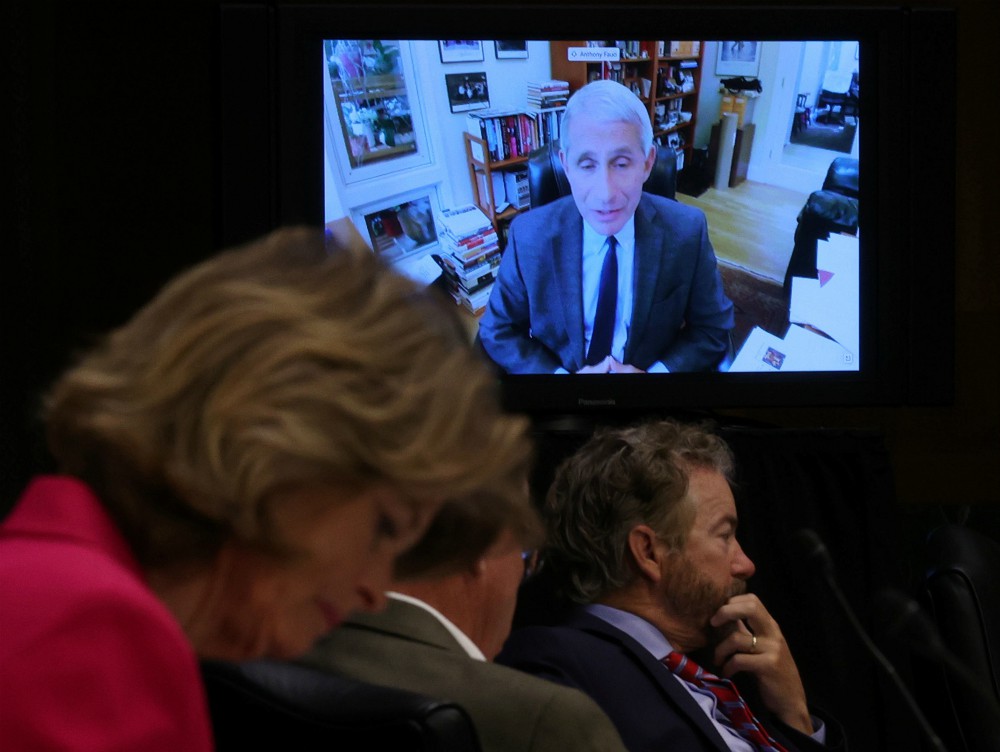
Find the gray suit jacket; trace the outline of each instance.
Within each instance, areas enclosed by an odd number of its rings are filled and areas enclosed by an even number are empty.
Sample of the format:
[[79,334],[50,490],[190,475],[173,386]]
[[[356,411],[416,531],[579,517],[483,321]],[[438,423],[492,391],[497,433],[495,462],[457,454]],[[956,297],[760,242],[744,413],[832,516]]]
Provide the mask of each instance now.
[[[673,372],[711,370],[725,354],[734,320],[732,303],[724,294],[714,252],[708,237],[706,220],[701,210],[644,192],[635,214],[635,283],[633,311],[624,361],[644,370],[660,360]],[[583,221],[571,195],[519,215],[512,224],[494,287],[480,325],[479,338],[489,357],[508,373],[553,373],[560,367],[575,373],[585,362],[582,292],[582,251]]]
[[303,660],[310,665],[366,682],[399,688],[457,702],[471,714],[484,752],[557,752],[561,750],[585,752],[625,752],[620,737],[604,713],[584,693],[509,668],[472,659],[434,616],[414,605],[391,599],[388,608],[379,614],[356,616],[327,635]]

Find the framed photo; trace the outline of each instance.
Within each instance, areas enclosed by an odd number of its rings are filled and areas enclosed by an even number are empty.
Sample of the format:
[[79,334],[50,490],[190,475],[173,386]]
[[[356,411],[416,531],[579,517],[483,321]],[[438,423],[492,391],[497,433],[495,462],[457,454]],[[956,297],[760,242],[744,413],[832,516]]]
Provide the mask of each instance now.
[[762,42],[757,41],[720,41],[718,44],[715,74],[721,76],[735,76],[756,77],[759,72]]
[[494,40],[495,54],[497,59],[525,59],[528,57],[527,44],[526,40]]
[[388,204],[377,208],[369,207],[361,211],[370,242],[375,253],[393,261],[406,257],[437,242],[437,231],[431,206],[431,195],[423,194],[407,199],[393,201]]
[[446,74],[445,76],[450,106],[453,113],[488,108],[490,103],[486,72],[473,72],[469,73]]
[[484,61],[482,42],[478,40],[438,40],[441,63],[475,62]]

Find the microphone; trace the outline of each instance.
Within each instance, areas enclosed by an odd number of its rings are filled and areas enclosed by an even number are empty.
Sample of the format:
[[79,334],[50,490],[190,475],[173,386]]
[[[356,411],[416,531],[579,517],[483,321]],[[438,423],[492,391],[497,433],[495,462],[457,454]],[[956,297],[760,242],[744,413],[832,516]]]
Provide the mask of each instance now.
[[923,610],[915,600],[894,589],[885,589],[878,594],[876,602],[877,612],[886,625],[887,634],[892,637],[902,637],[912,644],[913,648],[927,656],[949,664],[958,661],[945,647],[941,640],[937,630]]
[[833,560],[826,546],[815,531],[808,529],[801,529],[791,536],[791,541],[805,561],[811,564],[826,582],[845,617],[867,651],[885,672],[895,686],[933,750],[937,752],[947,752],[941,740],[916,702],[912,694],[903,682],[895,668],[873,641],[864,629],[839,586],[834,571]]
[[911,648],[925,657],[940,664],[978,696],[983,698],[996,718],[1000,723],[1000,703],[994,695],[988,691],[983,679],[979,677],[945,645],[931,619],[914,599],[896,590],[886,589],[877,596],[876,609],[881,621],[885,622],[887,636],[904,639]]
[[824,578],[835,585],[833,578],[834,568],[832,558],[826,546],[815,531],[808,529],[801,529],[792,535],[791,540],[806,560],[813,564]]

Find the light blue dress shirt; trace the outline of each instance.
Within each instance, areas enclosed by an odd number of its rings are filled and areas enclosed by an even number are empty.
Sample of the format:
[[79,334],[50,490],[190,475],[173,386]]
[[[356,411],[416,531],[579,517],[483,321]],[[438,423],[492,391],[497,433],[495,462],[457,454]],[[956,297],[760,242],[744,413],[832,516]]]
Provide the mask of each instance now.
[[[653,625],[635,614],[601,604],[590,604],[583,607],[585,611],[626,633],[651,653],[656,660],[661,661],[674,649],[662,632]],[[720,719],[725,717],[717,708],[717,699],[710,691],[697,688],[674,674],[664,664],[663,669],[669,674],[687,691],[703,710],[719,732],[729,748],[735,752],[755,752],[753,746],[742,737],[731,727]],[[821,744],[825,744],[826,734],[825,725],[814,717],[813,724],[815,730],[811,737]]]

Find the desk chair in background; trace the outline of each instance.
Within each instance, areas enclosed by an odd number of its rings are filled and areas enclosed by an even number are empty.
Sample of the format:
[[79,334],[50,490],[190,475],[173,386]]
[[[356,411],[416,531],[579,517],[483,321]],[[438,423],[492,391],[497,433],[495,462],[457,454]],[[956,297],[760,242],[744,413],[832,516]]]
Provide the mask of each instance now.
[[202,661],[202,673],[206,689],[217,752],[244,752],[248,750],[315,752],[394,749],[427,752],[481,752],[478,738],[468,713],[459,705],[392,688],[372,685],[292,663],[262,660],[236,664],[218,661]]
[[796,101],[795,114],[792,127],[792,132],[797,133],[807,128],[811,122],[811,108],[807,105],[808,97],[808,93],[798,93]]
[[842,72],[829,72],[824,79],[823,86],[817,104],[817,111],[821,111],[816,119],[826,123],[843,124],[847,116],[853,117],[855,126],[858,122],[859,108],[859,80],[857,72],[853,72],[848,80]]

